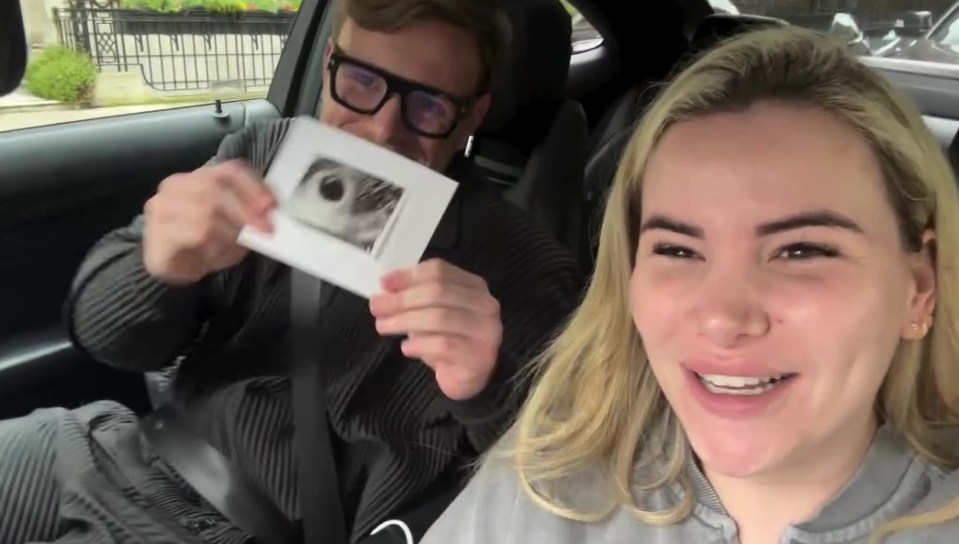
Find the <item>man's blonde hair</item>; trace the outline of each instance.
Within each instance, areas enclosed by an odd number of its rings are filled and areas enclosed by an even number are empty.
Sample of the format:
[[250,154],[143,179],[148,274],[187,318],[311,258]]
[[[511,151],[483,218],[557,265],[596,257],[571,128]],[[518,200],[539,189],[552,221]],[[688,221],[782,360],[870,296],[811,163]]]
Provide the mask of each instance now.
[[478,94],[489,92],[498,81],[508,61],[512,32],[511,24],[499,0],[339,0],[333,24],[332,37],[335,43],[347,18],[363,29],[387,33],[399,31],[418,21],[439,21],[465,29],[474,35],[479,47],[482,72],[477,90]]
[[[761,100],[779,100],[820,108],[851,124],[870,145],[880,163],[906,251],[918,251],[925,228],[937,231],[935,258],[938,290],[934,328],[922,341],[902,341],[875,402],[882,418],[900,432],[919,456],[948,471],[959,467],[959,445],[943,439],[942,431],[959,429],[959,193],[952,170],[939,145],[924,123],[919,111],[882,78],[842,48],[812,31],[789,28],[753,31],[724,42],[684,69],[654,102],[631,137],[610,192],[602,226],[596,269],[583,302],[559,337],[532,366],[539,378],[506,445],[526,490],[537,503],[560,516],[581,521],[599,520],[623,506],[647,523],[679,522],[691,513],[693,492],[683,472],[692,452],[652,372],[628,307],[629,285],[638,233],[641,205],[640,197],[647,161],[664,132],[674,124],[718,112],[742,110]],[[610,480],[606,502],[595,509],[572,506],[550,491],[554,482],[597,468]],[[635,489],[682,485],[684,499],[669,511],[648,511],[636,498]],[[959,517],[959,500],[936,511],[893,521],[872,536],[874,541],[895,530],[928,525]],[[658,452],[666,470],[649,476],[651,481],[637,481],[636,462],[640,453]]]

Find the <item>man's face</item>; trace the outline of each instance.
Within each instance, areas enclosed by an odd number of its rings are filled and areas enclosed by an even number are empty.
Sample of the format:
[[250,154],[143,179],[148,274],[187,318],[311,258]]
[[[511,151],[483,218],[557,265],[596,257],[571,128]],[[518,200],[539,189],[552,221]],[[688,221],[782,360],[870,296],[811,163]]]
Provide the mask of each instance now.
[[[393,150],[439,171],[445,170],[456,153],[464,148],[468,138],[480,124],[489,107],[489,96],[475,97],[482,71],[478,46],[474,37],[466,30],[445,23],[431,21],[417,22],[395,33],[383,33],[363,29],[347,18],[336,43],[328,44],[325,51],[326,67],[320,120],[328,124]],[[405,120],[401,93],[386,96],[385,101],[374,113],[365,113],[356,109],[374,110],[380,103],[379,97],[397,81],[415,90],[407,95]],[[457,99],[474,99],[465,113],[455,117]],[[336,54],[348,60],[339,63],[336,71],[331,71],[329,59]],[[446,130],[454,116],[458,121],[450,132]],[[431,137],[423,132],[434,134],[450,133],[441,137]],[[344,99],[355,107],[343,104]]]

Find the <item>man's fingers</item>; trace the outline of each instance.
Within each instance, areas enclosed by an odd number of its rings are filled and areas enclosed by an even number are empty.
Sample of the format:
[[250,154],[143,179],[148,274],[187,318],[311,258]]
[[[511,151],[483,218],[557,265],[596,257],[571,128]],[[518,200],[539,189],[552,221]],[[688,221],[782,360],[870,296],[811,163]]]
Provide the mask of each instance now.
[[399,291],[421,283],[434,282],[486,289],[486,283],[482,278],[438,259],[432,259],[418,264],[412,268],[394,271],[383,277],[383,287],[389,291]]
[[205,167],[192,174],[183,174],[171,176],[162,182],[156,200],[158,211],[173,220],[202,224],[216,216],[231,223],[239,229],[248,224],[261,230],[270,231],[266,214],[275,207],[275,200],[269,188],[256,177],[243,161],[232,161],[220,165]]
[[439,366],[446,364],[454,364],[454,362],[467,363],[462,360],[463,354],[469,354],[472,342],[467,338],[459,335],[437,334],[418,334],[408,338],[401,343],[401,350],[406,357],[420,360],[435,370]]
[[236,194],[237,198],[259,214],[267,211],[276,204],[274,196],[268,187],[255,172],[242,161],[231,161],[220,165],[217,175],[230,191]]
[[235,245],[240,228],[224,219],[214,217],[192,221],[176,220],[176,217],[170,216],[163,221],[164,234],[163,238],[177,247],[200,249],[206,253],[213,254],[220,252],[223,248]]
[[414,334],[452,334],[473,337],[482,334],[482,321],[468,311],[448,308],[430,308],[403,312],[389,317],[381,318],[376,320],[376,330],[383,335]]
[[250,225],[262,230],[269,230],[266,214],[277,205],[271,190],[244,161],[236,160],[202,169],[199,174],[206,183],[193,183],[189,190],[195,191],[195,198],[206,201],[207,209],[222,216],[239,228]]
[[456,335],[442,335],[420,334],[411,337],[401,343],[401,349],[406,357],[420,360],[434,371],[437,383],[446,396],[455,400],[463,400],[474,397],[487,384],[493,365],[482,365],[481,361],[491,357],[495,358],[495,353],[483,353],[484,347],[472,339]]
[[476,302],[477,297],[475,290],[458,285],[445,285],[435,282],[418,284],[398,292],[387,292],[374,295],[370,300],[370,309],[372,314],[379,318],[388,317],[402,312],[433,307],[466,310],[474,313],[483,311],[482,304]]
[[238,245],[225,246],[218,252],[214,253],[208,257],[208,265],[213,269],[221,269],[233,266],[239,263],[247,255],[249,251],[246,247]]
[[246,167],[235,164],[224,165],[225,170],[220,175],[225,190],[221,192],[218,202],[218,209],[233,223],[238,226],[250,225],[265,232],[271,231],[271,227],[266,217],[267,213],[277,205],[272,193],[266,185],[252,174]]
[[220,194],[220,198],[216,209],[218,218],[231,225],[236,229],[236,233],[246,225],[250,225],[262,231],[269,232],[270,226],[265,211],[259,211],[238,197],[237,193],[230,191],[225,191]]
[[276,205],[272,193],[256,173],[241,160],[203,167],[192,172],[171,175],[161,182],[156,194],[144,206],[144,262],[149,272],[155,277],[179,283],[193,283],[209,273],[234,265],[244,257],[248,250],[237,245],[237,238],[242,228],[249,225],[265,232],[271,231],[267,214]]
[[461,285],[465,287],[486,288],[486,284],[484,280],[478,276],[439,259],[432,259],[420,263],[412,269],[412,278],[414,284],[429,282],[434,281],[445,283]]

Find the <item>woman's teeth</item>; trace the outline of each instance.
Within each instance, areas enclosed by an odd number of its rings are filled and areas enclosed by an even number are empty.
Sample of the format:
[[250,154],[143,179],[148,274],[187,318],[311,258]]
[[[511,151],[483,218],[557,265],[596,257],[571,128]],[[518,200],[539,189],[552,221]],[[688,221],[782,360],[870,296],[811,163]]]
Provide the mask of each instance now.
[[710,392],[718,394],[741,395],[758,395],[771,390],[779,383],[790,377],[790,374],[785,374],[761,377],[730,376],[713,374],[696,374],[701,382]]

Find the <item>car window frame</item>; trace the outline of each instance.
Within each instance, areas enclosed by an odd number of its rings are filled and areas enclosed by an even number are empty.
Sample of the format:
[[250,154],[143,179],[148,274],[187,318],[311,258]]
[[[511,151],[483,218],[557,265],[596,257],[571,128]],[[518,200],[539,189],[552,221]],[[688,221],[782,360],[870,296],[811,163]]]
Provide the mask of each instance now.
[[298,99],[295,111],[297,115],[304,115],[315,116],[319,113],[322,97],[324,75],[326,70],[324,54],[326,44],[330,41],[334,16],[341,0],[327,0],[325,11],[321,19],[317,24],[317,30],[311,43],[310,52],[306,61],[306,69],[303,79],[301,94]]
[[[275,107],[283,118],[312,113],[304,107],[304,98],[319,94],[317,79],[322,80],[322,47],[317,55],[316,47],[322,30],[327,25],[332,6],[336,0],[303,0],[276,68],[266,99]],[[320,57],[320,73],[316,75],[317,67],[316,56]]]
[[935,43],[946,43],[941,39],[946,36],[939,36],[940,32],[944,31],[947,36],[951,27],[959,22],[959,2],[956,2],[933,26],[926,35],[926,39]]

